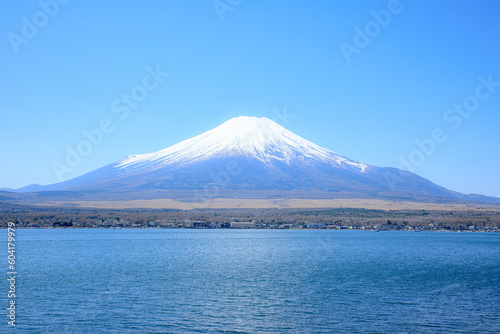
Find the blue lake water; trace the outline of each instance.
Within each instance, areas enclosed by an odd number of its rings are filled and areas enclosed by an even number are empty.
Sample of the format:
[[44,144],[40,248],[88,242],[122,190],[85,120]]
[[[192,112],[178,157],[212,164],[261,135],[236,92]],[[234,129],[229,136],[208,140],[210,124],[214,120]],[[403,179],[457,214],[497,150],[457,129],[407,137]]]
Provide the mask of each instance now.
[[[110,230],[102,229],[17,230],[17,333],[381,333],[500,333],[500,234],[477,233],[381,232],[310,230],[242,230],[132,229]],[[6,282],[0,300],[6,315],[8,286]],[[10,331],[5,314],[0,327],[0,331]],[[7,255],[6,238],[1,238],[0,246]],[[7,274],[6,258],[2,267]]]

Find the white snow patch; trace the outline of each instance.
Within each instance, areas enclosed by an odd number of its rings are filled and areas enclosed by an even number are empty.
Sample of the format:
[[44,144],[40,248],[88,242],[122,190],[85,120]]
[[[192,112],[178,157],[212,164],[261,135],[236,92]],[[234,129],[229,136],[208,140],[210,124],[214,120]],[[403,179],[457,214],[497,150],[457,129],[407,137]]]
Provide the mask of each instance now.
[[229,120],[215,128],[199,135],[154,153],[129,156],[117,163],[118,169],[144,169],[153,170],[173,164],[188,164],[202,161],[217,157],[246,156],[256,158],[267,164],[277,159],[290,165],[298,157],[306,158],[327,163],[334,163],[344,168],[354,169],[361,172],[365,171],[367,165],[340,155],[330,150],[321,147],[293,133],[270,119],[244,116],[240,116]]

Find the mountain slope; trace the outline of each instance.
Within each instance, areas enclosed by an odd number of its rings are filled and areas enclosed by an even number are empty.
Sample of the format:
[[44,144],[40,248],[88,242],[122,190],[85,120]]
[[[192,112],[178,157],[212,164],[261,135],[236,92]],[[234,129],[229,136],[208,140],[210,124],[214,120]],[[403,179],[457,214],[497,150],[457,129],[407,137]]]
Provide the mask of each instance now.
[[338,154],[304,139],[267,118],[243,117],[234,118],[211,130],[160,151],[148,154],[132,155],[114,163],[68,181],[48,186],[28,185],[27,191],[63,190],[77,193],[86,198],[175,198],[192,199],[220,197],[261,198],[277,197],[314,198],[375,198],[436,201],[467,200],[467,196],[441,187],[414,174],[393,168],[382,168],[368,165]]

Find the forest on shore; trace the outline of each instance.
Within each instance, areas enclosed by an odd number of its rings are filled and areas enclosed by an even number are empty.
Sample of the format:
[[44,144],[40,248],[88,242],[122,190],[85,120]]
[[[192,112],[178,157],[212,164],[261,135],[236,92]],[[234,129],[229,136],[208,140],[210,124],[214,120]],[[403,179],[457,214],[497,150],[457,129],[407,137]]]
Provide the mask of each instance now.
[[377,230],[438,231],[469,231],[496,232],[500,231],[500,210],[466,210],[460,211],[438,210],[383,210],[352,208],[318,209],[199,209],[189,211],[164,209],[97,209],[25,206],[0,203],[0,227],[6,228],[9,222],[14,222],[17,228],[268,228],[348,229]]

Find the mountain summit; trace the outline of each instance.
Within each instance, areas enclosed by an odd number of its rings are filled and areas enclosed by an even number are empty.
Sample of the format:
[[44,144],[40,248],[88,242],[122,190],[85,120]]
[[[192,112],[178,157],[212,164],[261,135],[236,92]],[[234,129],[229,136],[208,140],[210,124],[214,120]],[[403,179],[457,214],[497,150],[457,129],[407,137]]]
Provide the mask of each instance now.
[[211,130],[154,153],[133,155],[71,180],[47,186],[27,187],[24,191],[36,191],[43,196],[59,196],[93,200],[118,200],[168,198],[186,201],[198,201],[219,197],[250,198],[366,198],[444,202],[463,200],[490,200],[496,202],[500,199],[464,195],[441,187],[412,173],[396,169],[371,166],[338,154],[328,149],[319,146],[293,133],[270,119],[242,116],[231,119]]
[[333,164],[342,167],[360,171],[364,171],[367,165],[337,154],[302,138],[273,121],[264,117],[260,118],[244,116],[240,116],[229,120],[217,127],[202,134],[155,153],[130,156],[118,162],[117,168],[157,169],[174,164],[186,165],[221,158],[238,158],[243,157],[260,161],[265,164],[270,164],[274,162],[281,162],[288,165],[307,160]]

